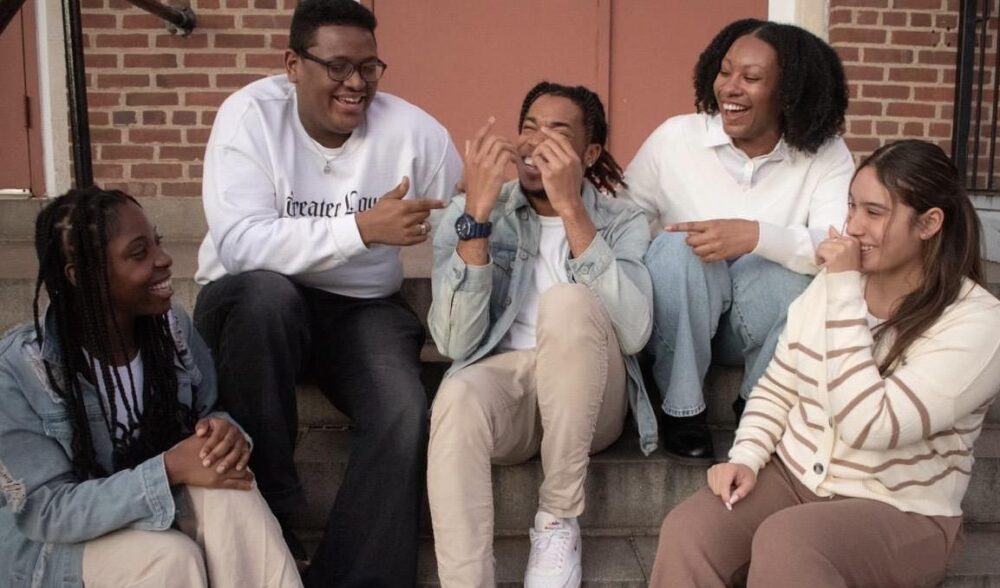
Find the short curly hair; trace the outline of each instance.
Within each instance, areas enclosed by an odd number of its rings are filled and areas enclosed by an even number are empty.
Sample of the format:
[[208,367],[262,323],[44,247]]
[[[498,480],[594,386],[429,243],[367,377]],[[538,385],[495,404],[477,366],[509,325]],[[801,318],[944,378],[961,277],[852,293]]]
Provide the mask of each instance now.
[[791,147],[814,154],[824,142],[843,131],[848,102],[848,90],[842,64],[838,55],[829,45],[814,35],[796,26],[753,19],[744,19],[732,23],[720,31],[700,55],[694,71],[695,103],[697,111],[715,115],[719,110],[713,86],[725,55],[735,40],[746,35],[752,35],[770,45],[777,53],[780,72],[781,131],[784,139]]
[[297,53],[305,52],[313,42],[316,30],[322,26],[330,25],[353,26],[369,31],[374,37],[377,20],[372,12],[360,3],[354,0],[302,0],[297,6],[293,14],[289,35],[289,48]]

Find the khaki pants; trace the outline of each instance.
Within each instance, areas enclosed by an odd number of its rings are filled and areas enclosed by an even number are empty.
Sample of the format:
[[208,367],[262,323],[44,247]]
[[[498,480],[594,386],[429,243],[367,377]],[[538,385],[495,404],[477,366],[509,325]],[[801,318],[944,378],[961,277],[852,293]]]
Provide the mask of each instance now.
[[720,498],[704,487],[669,513],[662,525],[650,586],[668,588],[690,587],[707,588],[740,585],[745,579],[749,588],[906,587],[937,586],[944,576],[946,565],[960,531],[961,517],[931,517],[902,511],[874,500],[845,498],[820,498],[806,488],[776,458],[760,471],[756,485],[748,496],[735,504],[732,513],[726,510]]
[[295,564],[284,542],[280,527],[255,486],[249,491],[186,487],[179,493],[176,521],[181,530],[151,531],[123,529],[87,542],[84,547],[82,577],[86,588],[208,588],[281,588],[302,586]]
[[494,585],[492,464],[514,464],[524,462],[540,451],[544,477],[539,492],[539,508],[559,517],[576,517],[584,511],[584,484],[590,453],[606,448],[620,436],[627,408],[625,365],[609,317],[587,286],[560,283],[546,291],[539,302],[536,349],[496,354],[458,372],[443,382],[433,404],[429,450],[428,488],[441,586],[473,587]]

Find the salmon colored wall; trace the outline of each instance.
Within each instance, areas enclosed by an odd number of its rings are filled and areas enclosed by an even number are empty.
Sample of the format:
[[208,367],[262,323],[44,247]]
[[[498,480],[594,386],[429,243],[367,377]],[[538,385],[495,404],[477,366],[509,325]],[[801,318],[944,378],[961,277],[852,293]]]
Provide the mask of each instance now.
[[692,111],[691,73],[698,54],[717,31],[730,21],[750,16],[766,18],[767,0],[704,0],[697,2],[686,0],[518,0],[491,2],[460,0],[368,0],[379,21],[378,35],[380,56],[390,65],[379,89],[399,95],[427,110],[448,127],[459,150],[491,114],[497,118],[496,131],[514,137],[520,104],[527,90],[541,79],[587,86],[599,93],[610,116],[610,150],[624,167],[651,130],[670,115]]

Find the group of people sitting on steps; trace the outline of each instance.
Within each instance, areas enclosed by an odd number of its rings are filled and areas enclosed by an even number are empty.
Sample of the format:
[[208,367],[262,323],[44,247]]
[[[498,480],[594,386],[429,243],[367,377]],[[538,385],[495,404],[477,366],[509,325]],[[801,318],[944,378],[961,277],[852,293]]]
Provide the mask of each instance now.
[[[116,190],[78,189],[52,200],[38,216],[35,241],[39,264],[34,322],[11,331],[0,344],[0,562],[5,586],[170,587],[411,586],[416,582],[419,527],[426,481],[440,584],[457,588],[494,585],[492,464],[517,464],[540,454],[543,472],[524,580],[529,588],[579,586],[582,572],[580,527],[589,457],[617,440],[631,412],[641,449],[693,464],[715,461],[702,386],[711,363],[746,366],[736,410],[741,417],[727,460],[708,469],[708,485],[670,511],[662,525],[651,585],[660,587],[931,586],[940,581],[958,542],[975,441],[1000,381],[1000,303],[981,286],[980,226],[954,165],[937,146],[913,139],[886,144],[855,165],[842,138],[848,92],[839,58],[825,42],[794,26],[749,19],[726,26],[701,54],[694,72],[697,113],[671,118],[654,131],[624,172],[607,150],[608,126],[602,101],[588,88],[541,82],[525,95],[513,137],[486,123],[458,154],[443,126],[417,107],[375,89],[387,65],[378,58],[373,13],[354,0],[302,0],[293,14],[284,74],[254,82],[226,99],[216,117],[205,156],[203,198],[209,229],[199,252],[194,320],[172,302],[171,259],[136,199]],[[296,565],[309,558],[290,527],[305,498],[293,458],[297,430],[296,381],[310,377],[354,424],[349,461],[322,539],[301,577]],[[401,296],[400,249],[434,238],[433,299],[426,323],[440,352],[454,360],[430,406],[421,378],[422,322]]]

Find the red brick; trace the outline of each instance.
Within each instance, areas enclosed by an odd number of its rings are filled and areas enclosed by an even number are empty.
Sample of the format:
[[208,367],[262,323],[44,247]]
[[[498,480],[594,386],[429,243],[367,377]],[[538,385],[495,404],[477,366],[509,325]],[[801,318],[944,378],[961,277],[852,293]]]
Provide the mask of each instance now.
[[870,153],[882,145],[879,140],[874,138],[850,137],[845,137],[845,140],[849,148],[853,152],[859,152],[865,154]]
[[124,67],[155,68],[176,68],[178,63],[176,54],[124,54]]
[[941,105],[940,112],[940,120],[953,120],[953,105],[949,104],[945,104]]
[[893,7],[897,9],[911,9],[934,10],[940,10],[942,7],[942,0],[894,0]]
[[907,17],[905,13],[897,12],[887,11],[882,13],[882,24],[888,26],[905,26],[907,21]]
[[849,116],[881,116],[883,113],[883,104],[880,102],[854,100],[856,101],[850,101],[848,111]]
[[217,111],[213,110],[209,110],[201,112],[201,124],[205,126],[211,127],[217,115]]
[[117,20],[114,14],[105,14],[83,13],[81,16],[81,24],[84,29],[99,28],[105,28],[112,29],[117,27]]
[[154,149],[148,146],[128,145],[102,145],[100,149],[100,157],[104,160],[151,160],[154,156]]
[[878,23],[879,17],[879,12],[875,11],[858,11],[855,16],[856,23],[860,25],[873,25]]
[[839,6],[848,7],[888,7],[888,0],[836,0],[836,4]]
[[222,4],[220,0],[199,0],[198,5],[199,10],[212,9],[220,9]]
[[903,129],[903,135],[912,138],[921,138],[925,136],[926,132],[924,124],[916,122],[909,122],[904,124]]
[[933,31],[892,30],[891,40],[892,44],[906,46],[937,46],[942,40],[940,32]]
[[172,124],[177,125],[191,125],[197,123],[197,112],[193,111],[176,111],[172,113]]
[[204,31],[200,32],[196,29],[192,34],[186,37],[178,35],[170,35],[166,34],[156,36],[156,48],[162,48],[195,49],[203,49],[208,47],[208,36]]
[[889,69],[889,80],[901,82],[918,82],[933,83],[938,81],[938,70],[927,68],[898,68],[894,67]]
[[133,5],[125,0],[108,0],[108,8],[112,10],[118,11],[127,10],[134,10],[135,8]]
[[245,57],[246,66],[249,68],[264,68],[272,70],[278,70],[283,71],[285,62],[283,54],[278,52],[260,54],[246,54]]
[[935,138],[950,138],[952,133],[952,125],[949,123],[931,123],[929,126],[929,130],[928,135]]
[[103,48],[144,48],[149,46],[149,36],[146,34],[100,34],[96,36],[96,47]]
[[886,110],[886,115],[896,117],[925,118],[935,118],[935,108],[933,105],[918,103],[909,103],[895,102],[889,104]]
[[289,38],[287,34],[272,34],[269,46],[274,49],[281,50],[288,48]]
[[899,123],[892,121],[883,121],[885,120],[875,122],[875,133],[880,136],[885,135],[896,135],[899,131]]
[[242,20],[243,28],[275,29],[279,29],[285,31],[289,29],[291,21],[291,14],[282,14],[278,15],[243,15]]
[[834,48],[843,62],[846,63],[856,62],[860,61],[860,49],[856,47],[836,46]]
[[192,164],[187,166],[187,177],[194,179],[201,179],[203,175],[203,165],[199,164]]
[[910,89],[908,86],[898,85],[872,84],[866,84],[862,86],[861,95],[866,98],[879,98],[906,99],[910,97]]
[[954,88],[950,86],[933,86],[931,87],[923,86],[914,87],[914,100],[922,102],[951,102],[954,98]]
[[231,15],[217,14],[211,15],[198,16],[197,26],[206,30],[231,30],[236,28],[235,21],[235,16]]
[[105,4],[104,0],[82,0],[81,5],[82,9],[101,9],[105,8]]
[[921,64],[944,65],[954,67],[956,66],[957,54],[957,50],[922,50],[918,52],[917,63]]
[[850,65],[846,65],[844,68],[847,79],[853,82],[862,81],[883,81],[885,77],[885,68],[881,67],[866,66]]
[[184,66],[189,67],[235,67],[237,60],[237,54],[196,53],[198,54],[188,54],[184,55]]
[[136,197],[151,197],[157,195],[157,184],[146,182],[119,182],[117,183],[106,183],[104,186],[105,189],[111,189],[120,190]]
[[162,74],[156,75],[156,86],[162,88],[205,88],[210,86],[209,75],[202,73],[178,73],[176,74]]
[[[128,14],[123,17],[123,28],[130,29],[165,29],[165,22],[156,16],[149,14]],[[200,26],[200,17],[197,22]]]
[[137,119],[136,112],[134,111],[117,111],[112,114],[112,123],[117,126],[135,124]]
[[267,39],[266,35],[260,34],[220,34],[216,34],[215,42],[215,46],[221,48],[262,48],[267,46]]
[[142,123],[145,125],[161,125],[166,124],[167,117],[165,111],[144,111],[142,114]]
[[118,55],[114,54],[103,54],[85,53],[85,69],[90,70],[95,68],[99,69],[104,68],[118,68]]
[[119,179],[123,178],[124,168],[122,165],[99,163],[95,162],[92,166],[92,168],[95,179]]
[[848,24],[852,23],[852,12],[849,10],[839,8],[832,8],[831,6],[829,17],[829,25]]
[[863,135],[871,135],[873,125],[871,120],[863,120],[853,119],[849,121],[849,133],[854,136]]
[[161,192],[163,196],[180,197],[197,197],[201,196],[201,182],[165,182],[161,184]]
[[261,9],[277,9],[277,0],[254,0],[254,8]]
[[149,83],[149,76],[142,74],[99,74],[97,77],[97,86],[103,88],[146,87]]
[[906,64],[913,63],[914,51],[907,49],[896,49],[873,47],[865,47],[862,61],[866,63],[891,63]]
[[175,179],[181,176],[183,169],[180,164],[174,164],[154,163],[152,164],[135,164],[131,165],[131,177],[139,179],[154,179],[158,178],[169,179]]
[[207,144],[211,130],[210,128],[189,128],[185,130],[185,140],[189,143],[196,143]]
[[219,73],[216,77],[216,82],[215,87],[220,89],[225,88],[240,88],[260,79],[265,76],[258,74],[246,74],[234,73],[230,74],[224,73]]
[[102,127],[99,127],[90,129],[91,143],[107,143],[120,144],[122,141],[122,132],[118,129]]
[[106,111],[100,111],[88,110],[88,121],[91,126],[106,126],[110,124],[110,114]]
[[935,14],[935,25],[937,28],[950,29],[958,28],[958,14]]
[[217,107],[229,96],[229,92],[206,92],[188,92],[185,96],[184,106],[206,106]]
[[249,5],[248,0],[226,0],[226,8],[247,8]]
[[161,146],[159,152],[159,159],[164,160],[199,161],[203,159],[205,151],[205,145],[199,145],[197,146]]
[[129,137],[130,141],[138,143],[181,143],[181,134],[180,130],[174,129],[158,129],[134,128],[129,130]]
[[131,106],[169,106],[178,104],[178,94],[171,92],[143,93],[130,93],[125,95],[125,104]]
[[88,88],[87,97],[88,105],[90,108],[99,107],[108,107],[121,105],[121,94],[116,92],[96,92]]
[[954,85],[956,78],[956,70],[953,68],[943,69],[942,76],[942,83]]
[[923,12],[910,13],[910,27],[931,27],[933,23],[933,18],[931,14]]

